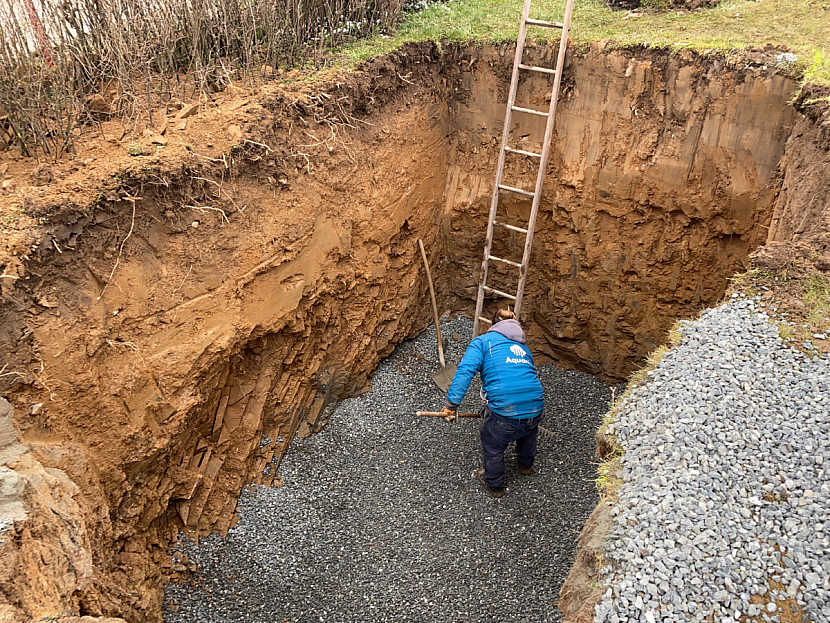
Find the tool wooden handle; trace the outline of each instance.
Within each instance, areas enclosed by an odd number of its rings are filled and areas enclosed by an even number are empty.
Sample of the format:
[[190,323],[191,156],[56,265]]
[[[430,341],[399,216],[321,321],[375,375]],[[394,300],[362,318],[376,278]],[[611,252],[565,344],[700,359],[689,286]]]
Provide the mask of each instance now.
[[[448,414],[444,412],[434,412],[418,411],[415,416],[432,417],[446,417]],[[460,418],[480,418],[480,413],[461,412],[457,412],[456,415]]]
[[425,267],[429,288],[438,344],[439,358],[440,364],[443,369],[446,366],[444,357],[441,332],[440,331],[440,319],[438,313],[437,305],[429,266],[423,243],[421,239],[417,239]]

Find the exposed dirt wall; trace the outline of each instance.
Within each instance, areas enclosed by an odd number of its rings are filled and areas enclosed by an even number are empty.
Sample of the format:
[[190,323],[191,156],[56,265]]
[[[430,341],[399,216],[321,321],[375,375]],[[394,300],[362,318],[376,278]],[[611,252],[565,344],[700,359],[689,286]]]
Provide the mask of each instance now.
[[806,259],[820,271],[830,271],[830,106],[827,99],[830,89],[809,86],[804,89],[795,103],[798,112],[795,116],[786,151],[778,173],[781,183],[781,190],[777,198],[766,245],[756,256],[756,260],[770,271],[787,271],[798,258]]
[[[765,244],[753,253],[752,259],[756,265],[773,273],[789,273],[801,278],[814,269],[826,274],[830,269],[830,162],[830,106],[826,103],[827,90],[808,85],[795,102],[792,129],[786,142],[784,154],[774,175],[781,187],[776,199],[774,212]],[[578,542],[579,549],[575,563],[560,593],[560,604],[565,620],[574,623],[593,620],[594,606],[600,602],[605,588],[599,584],[598,565],[611,524],[610,507],[600,503],[583,529]],[[603,458],[611,450],[603,436],[598,435],[597,458]]]
[[[343,83],[323,86],[338,94],[339,118],[317,98],[277,92],[237,117],[251,143],[221,144],[231,152],[181,160],[177,166],[136,168],[97,206],[69,213],[45,204],[37,208],[48,222],[43,242],[16,266],[13,286],[5,285],[4,360],[27,381],[9,389],[21,442],[51,468],[65,470],[83,491],[74,507],[79,546],[92,572],[62,584],[57,591],[22,591],[7,583],[0,586],[0,598],[29,617],[52,616],[63,608],[86,614],[117,614],[133,621],[159,618],[162,578],[187,568],[164,553],[179,528],[224,532],[232,522],[238,493],[247,482],[273,483],[278,464],[295,434],[307,435],[324,424],[337,400],[362,391],[373,368],[403,339],[420,331],[430,316],[417,238],[435,255],[446,155],[446,108],[431,87],[442,75],[420,76],[423,87],[414,89],[401,79],[388,58]],[[22,557],[28,534],[39,527],[38,512],[31,512],[2,551]],[[70,565],[72,552],[58,550],[53,562],[45,560],[39,578],[55,583],[50,565]],[[346,124],[368,115],[364,105],[375,106],[371,120],[353,127]],[[413,51],[429,61],[430,49]],[[78,462],[66,459],[79,447]],[[407,74],[416,77],[416,62]]]
[[[139,621],[159,618],[160,584],[169,576],[187,572],[187,562],[167,557],[168,540],[180,529],[225,531],[232,522],[238,492],[248,482],[279,485],[278,463],[295,434],[308,435],[323,426],[337,400],[362,391],[373,368],[400,341],[419,332],[431,316],[416,239],[425,239],[443,308],[472,311],[512,55],[510,48],[465,48],[441,53],[431,46],[414,46],[304,92],[301,88],[229,95],[221,106],[188,119],[186,134],[168,133],[160,155],[132,161],[118,140],[98,141],[99,161],[24,189],[28,217],[43,219],[29,243],[5,259],[0,340],[5,368],[2,386],[15,410],[14,428],[29,457],[59,481],[70,480],[73,535],[93,571],[68,578],[60,572],[78,552],[58,548],[38,576],[57,590],[24,592],[0,583],[0,603],[33,618],[62,610]],[[764,237],[776,190],[774,173],[787,136],[791,81],[759,70],[730,70],[708,60],[643,52],[605,52],[599,47],[569,62],[527,291],[525,318],[535,352],[613,378],[621,378],[659,341],[674,319],[718,299],[731,272]],[[60,529],[37,523],[36,514],[16,523],[0,554],[26,557],[26,532],[42,526],[38,538],[48,542]],[[521,159],[508,163],[508,184],[532,187],[533,169]],[[514,129],[524,148],[533,149],[543,126],[525,119]],[[520,97],[542,109],[548,82],[538,78]],[[495,253],[511,258],[521,240],[498,238]],[[508,223],[527,217],[528,202],[511,201]],[[537,48],[532,62],[550,63],[552,48]]]
[[[524,309],[535,348],[561,364],[576,366],[609,379],[624,379],[662,339],[674,320],[719,300],[730,276],[742,267],[748,253],[764,241],[779,182],[774,175],[783,151],[794,112],[787,103],[795,86],[793,81],[757,67],[742,71],[725,68],[721,61],[702,61],[694,56],[614,51],[606,54],[600,44],[587,54],[571,61],[563,88],[534,244]],[[450,287],[459,307],[466,309],[474,298],[484,233],[481,215],[488,211],[506,97],[505,80],[512,55],[487,47],[475,52],[461,82],[470,96],[456,100],[452,108],[453,151],[449,165],[443,225],[449,261],[459,276]],[[545,120],[515,113],[514,136],[523,149],[539,152]],[[505,184],[532,189],[536,170],[526,156],[512,156],[506,165]],[[518,95],[518,105],[544,109],[546,78],[537,77]],[[506,233],[496,240],[495,255],[517,260],[521,255],[522,236]],[[530,202],[507,199],[508,223],[522,224],[530,212]],[[537,48],[535,63],[550,63],[553,48]],[[516,283],[511,271],[495,267],[508,283]]]

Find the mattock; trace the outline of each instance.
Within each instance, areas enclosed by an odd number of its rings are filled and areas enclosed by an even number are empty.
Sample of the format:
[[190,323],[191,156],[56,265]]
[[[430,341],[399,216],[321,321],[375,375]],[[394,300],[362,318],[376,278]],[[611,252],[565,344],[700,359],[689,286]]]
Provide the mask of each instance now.
[[[478,335],[480,321],[492,323],[482,315],[485,294],[490,293],[513,301],[515,317],[520,318],[522,300],[534,231],[547,165],[557,103],[563,71],[569,31],[573,10],[574,0],[567,0],[563,23],[529,19],[531,0],[525,0],[520,25],[508,98],[505,121],[490,210],[474,320],[473,337]],[[523,64],[522,60],[528,25],[562,30],[556,67],[552,69]],[[520,71],[526,71],[554,75],[549,112],[515,106]],[[509,142],[513,112],[547,117],[546,127],[541,154],[510,147]],[[539,168],[533,192],[503,184],[505,157],[508,152],[539,159]],[[531,212],[526,228],[519,227],[495,220],[501,191],[532,198]],[[526,236],[521,263],[516,262],[491,255],[495,225]],[[503,263],[518,269],[519,279],[517,291],[515,295],[487,286],[489,264],[491,260]]]

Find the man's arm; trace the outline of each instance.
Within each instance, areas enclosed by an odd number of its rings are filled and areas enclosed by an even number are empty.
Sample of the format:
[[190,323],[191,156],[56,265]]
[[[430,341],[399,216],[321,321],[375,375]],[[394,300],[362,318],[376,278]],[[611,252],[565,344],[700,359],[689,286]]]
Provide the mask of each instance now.
[[446,408],[451,411],[456,411],[463,399],[475,374],[479,371],[483,362],[484,352],[481,344],[481,340],[474,339],[468,347],[457,369],[447,395]]

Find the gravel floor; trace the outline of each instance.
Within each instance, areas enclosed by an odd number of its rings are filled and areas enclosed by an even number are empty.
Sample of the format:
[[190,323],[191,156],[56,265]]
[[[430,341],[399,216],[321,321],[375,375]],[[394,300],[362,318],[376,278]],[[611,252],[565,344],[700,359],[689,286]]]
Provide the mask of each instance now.
[[[279,471],[285,481],[281,489],[256,488],[241,495],[239,524],[223,539],[213,536],[203,539],[199,548],[185,541],[181,546],[200,567],[192,582],[168,587],[164,617],[166,623],[248,621],[500,621],[555,622],[562,618],[554,603],[575,554],[575,540],[597,500],[595,491],[594,434],[612,393],[592,376],[545,366],[539,370],[546,393],[546,419],[534,476],[520,476],[509,449],[506,496],[496,501],[471,478],[480,461],[477,421],[463,420],[455,424],[413,416],[416,410],[441,410],[444,399],[429,377],[438,364],[433,327],[417,338],[403,344],[376,370],[371,393],[340,403],[324,431],[305,440],[295,440]],[[442,324],[442,331],[449,340],[448,362],[459,362],[471,333],[471,322],[460,318]],[[479,410],[478,389],[473,385],[461,410]]]
[[810,358],[785,346],[766,313],[758,311],[755,301],[737,295],[731,303],[705,312],[699,320],[685,326],[682,340],[623,405],[614,428],[625,450],[623,484],[617,505],[605,580],[612,586],[596,610],[596,622],[654,621],[830,621],[830,480],[826,469],[830,461],[830,368],[827,358]]

